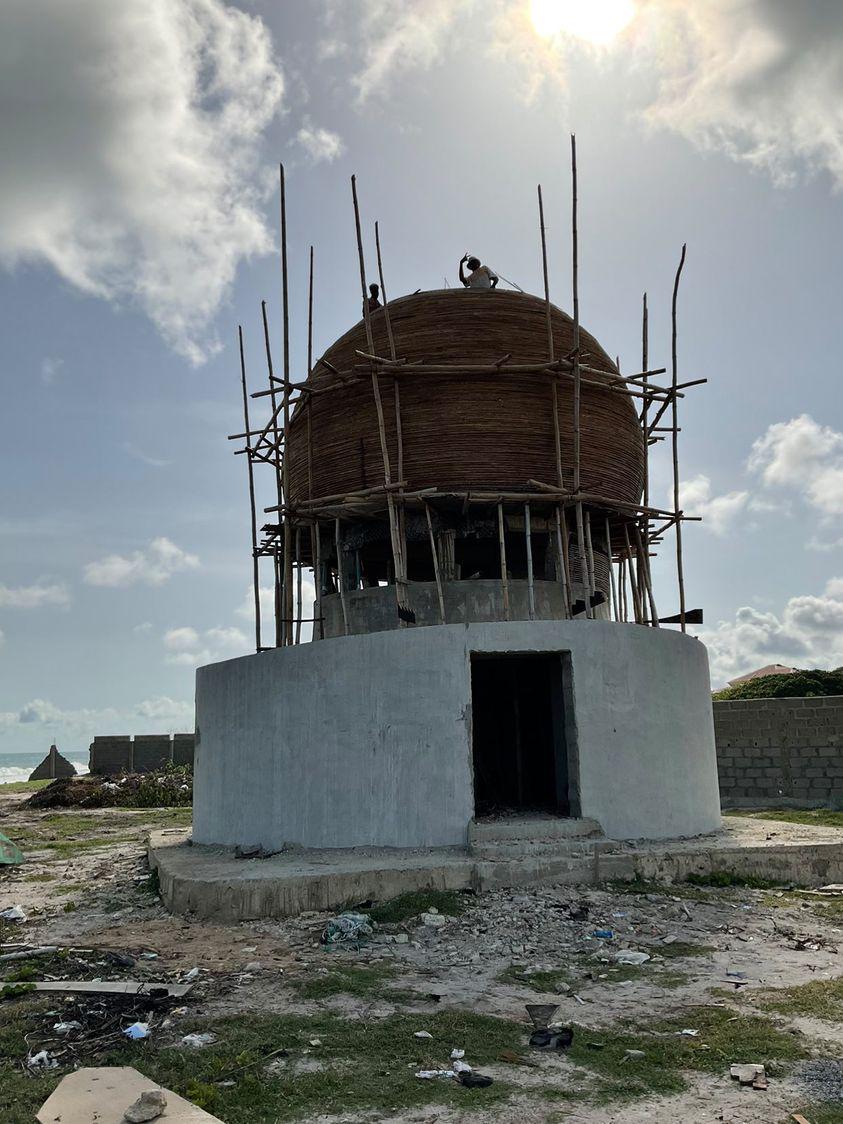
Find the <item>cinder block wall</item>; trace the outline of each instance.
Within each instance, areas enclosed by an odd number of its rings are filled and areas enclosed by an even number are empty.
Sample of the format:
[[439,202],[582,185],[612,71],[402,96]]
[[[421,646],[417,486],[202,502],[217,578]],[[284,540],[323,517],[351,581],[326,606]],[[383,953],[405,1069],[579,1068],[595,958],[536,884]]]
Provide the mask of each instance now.
[[724,808],[776,806],[813,807],[843,807],[843,695],[819,698],[795,698],[715,701],[713,705],[721,799]]
[[158,769],[171,762],[177,765],[193,765],[195,734],[185,734],[172,735],[140,735],[133,738],[128,736],[96,736],[89,748],[89,773],[102,775],[124,772],[143,772]]

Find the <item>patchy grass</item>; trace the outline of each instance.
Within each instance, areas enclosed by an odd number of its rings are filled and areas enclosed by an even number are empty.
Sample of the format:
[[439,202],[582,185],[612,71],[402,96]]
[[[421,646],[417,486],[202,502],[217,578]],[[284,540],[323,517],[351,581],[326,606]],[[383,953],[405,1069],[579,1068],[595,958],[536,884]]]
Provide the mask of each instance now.
[[843,828],[843,811],[835,811],[825,808],[803,810],[789,809],[768,809],[755,811],[743,810],[731,810],[723,813],[728,816],[736,816],[814,826]]
[[422,998],[418,993],[405,989],[392,988],[387,985],[398,975],[398,967],[389,964],[360,967],[349,964],[336,966],[324,973],[310,973],[306,976],[287,981],[303,1000],[320,1000],[341,994],[364,998],[380,998],[395,1001],[416,1001]]
[[[793,1111],[799,1113],[813,1124],[843,1124],[843,1104],[837,1104],[826,1102],[797,1106]],[[782,1120],[780,1124],[792,1124],[793,1116],[789,1115]]]
[[789,988],[769,990],[761,994],[751,993],[749,997],[757,1005],[786,1015],[809,1017],[837,1021],[843,1018],[843,977],[831,980],[814,980],[806,984],[794,986]]
[[154,808],[147,812],[135,810],[111,810],[105,815],[94,815],[71,811],[50,813],[19,827],[11,824],[7,833],[23,851],[49,851],[60,858],[71,857],[81,850],[89,850],[135,842],[140,843],[150,829],[179,826],[189,826],[192,820],[192,808]]
[[686,878],[686,882],[691,885],[721,888],[738,887],[763,890],[775,888],[779,884],[756,876],[728,870],[719,870],[704,874],[690,873]]
[[691,943],[691,942],[674,941],[666,944],[661,943],[646,947],[646,951],[666,959],[693,958],[707,957],[717,950],[714,946]]
[[[772,1075],[782,1073],[786,1064],[807,1056],[807,1051],[797,1038],[779,1030],[763,1016],[736,1015],[731,1009],[716,1007],[690,1007],[679,1016],[648,1023],[618,1023],[600,1034],[583,1028],[575,1028],[574,1042],[568,1054],[571,1061],[596,1073],[602,1080],[594,1096],[602,1103],[648,1095],[677,1093],[687,1086],[683,1071],[723,1074],[737,1058],[750,1058],[763,1064]],[[645,1058],[631,1059],[624,1057],[627,1049],[644,1050]],[[687,1037],[677,1033],[686,1028],[698,1029],[699,1037]],[[589,1049],[588,1042],[596,1039],[605,1043],[602,1050]]]
[[440,913],[451,916],[457,916],[465,910],[464,897],[459,892],[429,889],[425,890],[407,892],[387,902],[377,904],[370,909],[363,911],[379,924],[399,923],[413,918],[433,908]]
[[58,876],[55,874],[47,872],[43,872],[39,873],[34,873],[26,875],[21,881],[32,883],[43,883],[56,880]]
[[49,780],[37,780],[35,781],[9,782],[0,785],[0,795],[33,792],[45,787],[48,783],[53,783]]
[[572,985],[577,978],[572,969],[566,967],[555,969],[539,971],[531,971],[526,965],[512,964],[497,976],[498,982],[525,986],[536,992],[540,993],[561,995],[571,993]]
[[696,884],[680,883],[663,883],[637,878],[629,881],[613,880],[606,884],[614,893],[621,894],[655,896],[671,899],[679,899],[697,901],[710,901],[716,898],[722,901],[722,895],[713,893],[705,888]]
[[[502,1050],[521,1051],[523,1028],[515,1022],[471,1013],[443,1012],[427,1017],[398,1014],[384,1019],[366,1020],[325,1013],[312,1017],[254,1013],[191,1023],[190,1030],[212,1030],[218,1037],[213,1045],[194,1051],[162,1044],[159,1036],[147,1043],[122,1044],[98,1064],[130,1065],[231,1124],[312,1120],[323,1114],[341,1114],[344,1119],[362,1119],[365,1113],[390,1114],[431,1104],[453,1106],[463,1113],[485,1109],[508,1099],[515,1089],[504,1079],[485,1089],[468,1090],[451,1081],[422,1081],[413,1076],[417,1068],[442,1068],[454,1046],[460,1046],[478,1069],[495,1062]],[[25,1055],[26,1018],[20,1017],[0,1028],[0,1118],[6,1124],[30,1124],[36,1110],[66,1070],[33,1080],[22,1074],[15,1063]],[[289,1056],[268,1070],[262,1060],[283,1048]],[[415,1039],[413,1032],[424,1028],[434,1036],[429,1040]],[[298,1062],[320,1061],[319,1069],[300,1069]],[[217,1082],[228,1079],[236,1081],[232,1087],[221,1087]],[[314,1037],[323,1043],[315,1048],[308,1044]]]

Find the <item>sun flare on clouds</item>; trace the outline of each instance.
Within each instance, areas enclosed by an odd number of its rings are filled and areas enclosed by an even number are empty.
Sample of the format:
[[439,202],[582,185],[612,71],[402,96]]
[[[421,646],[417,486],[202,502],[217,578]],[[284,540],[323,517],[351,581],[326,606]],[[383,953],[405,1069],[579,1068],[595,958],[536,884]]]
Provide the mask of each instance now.
[[536,33],[543,38],[552,38],[562,33],[568,34],[597,46],[607,46],[629,25],[635,14],[635,0],[530,0],[530,18]]

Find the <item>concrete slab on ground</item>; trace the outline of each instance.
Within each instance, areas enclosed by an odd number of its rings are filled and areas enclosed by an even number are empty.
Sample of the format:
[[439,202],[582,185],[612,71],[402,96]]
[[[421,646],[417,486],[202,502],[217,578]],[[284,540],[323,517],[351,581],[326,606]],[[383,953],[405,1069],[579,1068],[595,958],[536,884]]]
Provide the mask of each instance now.
[[[161,1091],[161,1087],[132,1068],[118,1067],[87,1067],[66,1075],[38,1113],[37,1118],[40,1124],[53,1124],[56,1120],[66,1124],[125,1124],[124,1112],[136,1102],[143,1092]],[[166,1108],[160,1119],[168,1124],[221,1124],[218,1117],[214,1116],[165,1088]]]
[[292,916],[305,911],[338,909],[363,900],[388,900],[404,892],[426,888],[483,890],[546,884],[587,884],[639,878],[670,882],[720,871],[809,887],[843,881],[843,843],[839,829],[729,817],[719,832],[701,837],[652,842],[625,842],[589,838],[533,839],[499,859],[483,859],[462,848],[422,849],[357,848],[348,850],[293,850],[264,858],[238,859],[232,849],[193,845],[187,833],[153,832],[148,845],[149,863],[157,870],[163,902],[172,911],[225,921]]

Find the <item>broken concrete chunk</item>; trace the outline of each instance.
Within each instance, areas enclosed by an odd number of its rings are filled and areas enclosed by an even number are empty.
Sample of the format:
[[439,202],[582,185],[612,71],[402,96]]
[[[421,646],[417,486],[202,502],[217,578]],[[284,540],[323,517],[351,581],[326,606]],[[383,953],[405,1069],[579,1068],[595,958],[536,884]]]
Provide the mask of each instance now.
[[733,1064],[730,1068],[730,1075],[734,1080],[738,1080],[741,1085],[753,1085],[757,1079],[765,1079],[765,1073],[764,1066],[756,1063],[749,1063],[747,1064]]
[[162,1115],[167,1105],[167,1098],[161,1089],[144,1091],[138,1099],[125,1111],[124,1119],[131,1124],[143,1124],[148,1121],[154,1120]]

